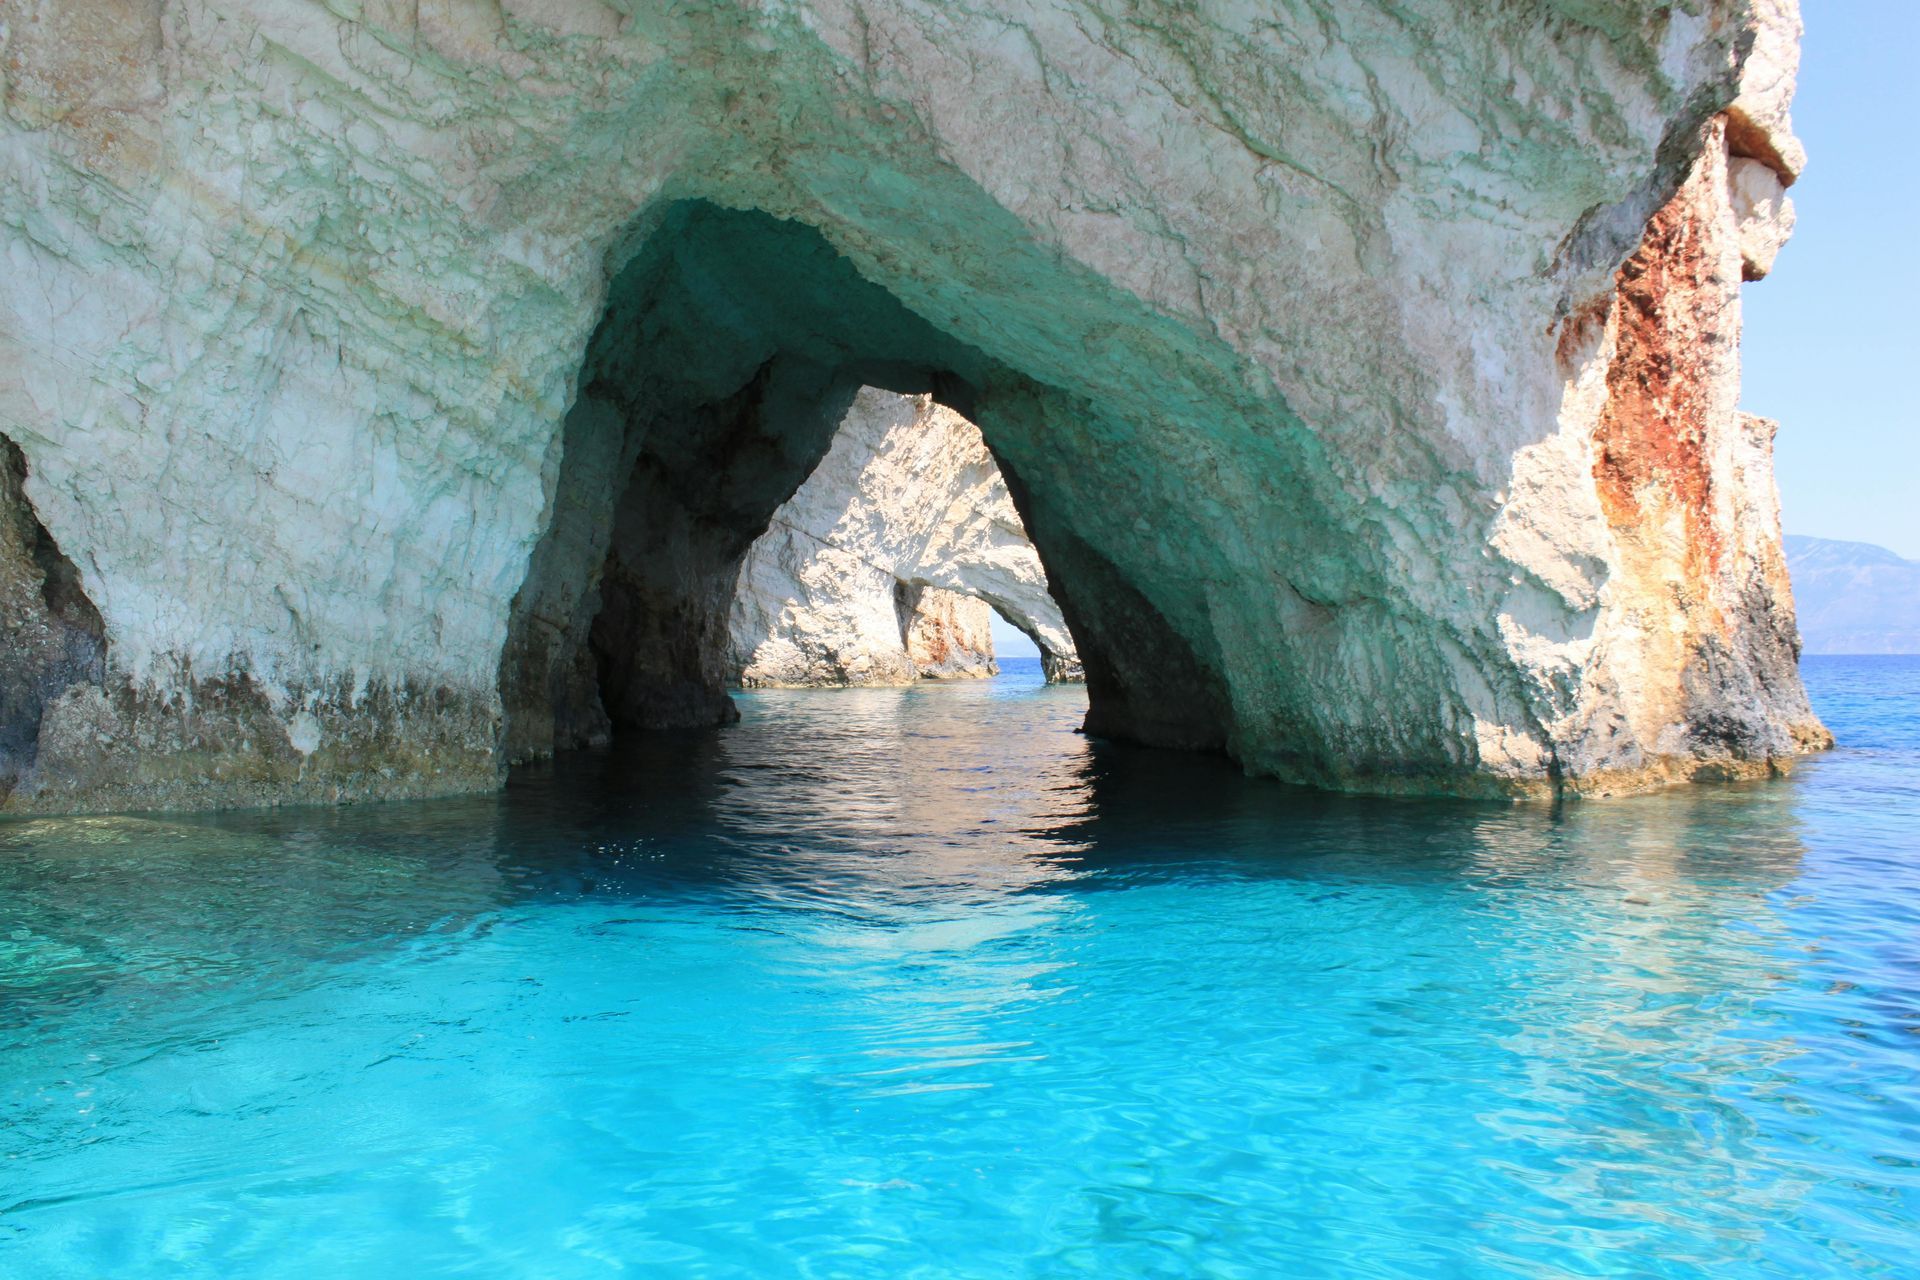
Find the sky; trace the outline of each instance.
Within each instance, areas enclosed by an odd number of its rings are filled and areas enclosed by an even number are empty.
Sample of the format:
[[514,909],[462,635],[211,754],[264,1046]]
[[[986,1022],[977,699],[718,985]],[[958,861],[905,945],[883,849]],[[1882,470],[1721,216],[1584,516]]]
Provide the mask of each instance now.
[[1039,657],[1039,650],[1033,641],[995,612],[992,618],[992,639],[996,658],[1023,657]]
[[1806,30],[1793,119],[1811,160],[1791,191],[1799,223],[1769,277],[1744,288],[1743,408],[1781,422],[1775,455],[1785,532],[1876,543],[1911,559],[1920,559],[1920,287],[1920,171],[1913,139],[1920,46],[1920,0],[1801,0]]

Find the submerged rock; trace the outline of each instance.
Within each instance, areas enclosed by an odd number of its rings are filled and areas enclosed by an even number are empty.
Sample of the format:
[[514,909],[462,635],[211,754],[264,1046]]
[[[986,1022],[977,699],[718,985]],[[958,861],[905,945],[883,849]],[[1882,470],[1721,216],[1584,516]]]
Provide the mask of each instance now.
[[819,467],[779,510],[746,555],[729,618],[735,668],[747,686],[906,685],[921,677],[989,676],[995,673],[990,627],[993,607],[1036,642],[1050,679],[1074,679],[1079,665],[1064,619],[1048,592],[1047,576],[977,426],[928,396],[904,396],[866,387],[857,394]]
[[5,668],[12,808],[227,804],[425,794],[496,786],[505,763],[632,729],[727,719],[728,615],[743,556],[820,458],[859,386],[932,396],[979,424],[1044,561],[1087,671],[1091,731],[1228,752],[1251,769],[1325,787],[1511,794],[1603,791],[1771,771],[1827,739],[1805,703],[1770,476],[1770,426],[1736,413],[1740,279],[1764,272],[1792,216],[1784,196],[1802,161],[1787,118],[1799,29],[1791,0],[1275,3],[956,7],[913,0],[664,6],[553,0],[484,4],[39,0],[0,20],[0,426],[19,452],[33,524],[73,567],[77,649],[35,641]]

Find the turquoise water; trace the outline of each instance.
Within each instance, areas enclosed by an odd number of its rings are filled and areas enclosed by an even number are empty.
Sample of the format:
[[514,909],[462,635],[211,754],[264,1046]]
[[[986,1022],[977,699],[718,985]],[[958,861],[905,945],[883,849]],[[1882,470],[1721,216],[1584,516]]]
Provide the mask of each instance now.
[[620,1276],[1912,1276],[1920,1221],[1920,659],[1810,659],[1816,703],[1847,746],[1783,781],[1545,809],[1332,799],[1245,780],[1211,760],[1100,747],[1075,734],[1082,698],[1032,675],[897,691],[752,694],[739,727],[519,777],[504,796],[460,802],[191,818],[17,820],[0,824],[0,1269],[6,1277]]

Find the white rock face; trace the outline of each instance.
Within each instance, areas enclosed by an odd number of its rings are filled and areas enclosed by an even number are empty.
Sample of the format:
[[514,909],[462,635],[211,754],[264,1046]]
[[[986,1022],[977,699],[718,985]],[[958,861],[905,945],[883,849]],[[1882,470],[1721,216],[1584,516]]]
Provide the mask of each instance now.
[[[625,725],[715,714],[731,576],[759,524],[826,448],[829,404],[847,379],[942,395],[981,425],[1027,514],[1087,663],[1092,730],[1168,744],[1225,747],[1251,768],[1330,787],[1517,793],[1606,790],[1773,769],[1824,738],[1801,693],[1762,446],[1735,417],[1739,275],[1768,254],[1732,203],[1763,167],[1785,187],[1802,163],[1787,120],[1799,25],[1791,0],[1555,0],[1487,6],[1444,0],[960,7],[920,0],[664,6],[577,0],[19,0],[0,17],[0,430],[24,459],[21,516],[67,556],[106,639],[101,671],[44,696],[13,808],[200,805],[428,794],[495,785],[504,761]],[[1643,393],[1667,356],[1702,379]]]
[[934,588],[921,588],[911,591],[912,614],[906,639],[907,652],[919,677],[927,679],[986,678],[998,673],[991,632],[992,609],[984,600]]
[[730,616],[735,668],[746,686],[901,685],[925,676],[949,678],[995,674],[989,621],[992,607],[1036,641],[1052,679],[1077,678],[1078,660],[1058,607],[1048,593],[1046,575],[977,426],[931,398],[862,388],[818,468],[780,509],[746,556]]
[[1763,279],[1770,271],[1777,255],[1790,237],[1795,223],[1795,213],[1792,202],[1785,194],[1785,185],[1780,175],[1761,161],[1738,156],[1729,163],[1728,174],[1731,206],[1736,219],[1745,280]]

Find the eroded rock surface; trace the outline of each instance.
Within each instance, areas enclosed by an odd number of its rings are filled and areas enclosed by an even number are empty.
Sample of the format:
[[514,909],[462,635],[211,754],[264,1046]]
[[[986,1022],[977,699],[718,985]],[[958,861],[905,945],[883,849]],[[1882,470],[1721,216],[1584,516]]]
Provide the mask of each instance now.
[[857,394],[819,467],[779,510],[745,557],[729,620],[735,668],[747,686],[899,685],[925,676],[947,678],[995,674],[990,628],[993,607],[1035,641],[1051,679],[1077,679],[1078,661],[1064,619],[1048,592],[1047,576],[978,428],[930,396],[905,396],[866,387]]
[[907,587],[902,604],[909,617],[905,646],[918,677],[930,679],[985,678],[999,673],[991,636],[992,607],[979,598],[931,587]]
[[0,805],[4,805],[24,777],[31,780],[39,752],[41,728],[49,706],[71,690],[84,690],[98,685],[104,675],[104,640],[101,618],[85,596],[74,566],[59,550],[36,517],[26,492],[27,469],[23,455],[6,436],[0,436]]
[[1074,626],[1096,732],[1230,752],[1250,768],[1321,786],[1530,794],[1768,772],[1825,738],[1804,704],[1762,428],[1736,416],[1738,288],[1777,248],[1801,157],[1787,118],[1799,29],[1791,0],[1462,2],[954,6],[919,0],[665,6],[566,0],[465,4],[380,0],[22,0],[0,17],[0,429],[20,450],[36,520],[98,612],[105,656],[39,712],[9,711],[9,742],[38,744],[12,807],[208,804],[415,794],[494,786],[505,762],[635,727],[723,720],[727,614],[742,557],[817,462],[858,386],[934,395],[981,426]]

